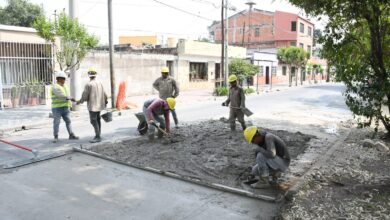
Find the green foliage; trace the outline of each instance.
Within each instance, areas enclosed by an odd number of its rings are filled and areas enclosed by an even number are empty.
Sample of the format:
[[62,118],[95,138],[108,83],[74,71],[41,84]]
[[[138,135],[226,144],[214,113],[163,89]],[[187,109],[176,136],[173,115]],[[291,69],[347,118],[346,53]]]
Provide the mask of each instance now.
[[291,87],[291,71],[291,67],[295,67],[304,68],[307,62],[310,57],[310,53],[299,47],[291,46],[287,48],[282,48],[278,49],[277,54],[277,59],[282,63],[284,63],[288,65],[290,70],[289,73],[289,84]]
[[229,74],[235,74],[237,77],[240,84],[244,81],[252,77],[258,72],[258,68],[256,65],[250,64],[241,59],[234,59],[230,61],[229,66]]
[[244,88],[244,93],[246,94],[250,94],[255,92],[255,90],[254,89],[249,87],[250,88]]
[[229,92],[229,91],[228,87],[223,87],[225,86],[216,88],[215,92],[214,93],[218,96],[227,96]]
[[[34,28],[38,29],[38,34],[43,38],[53,43],[57,42],[56,41],[56,37],[58,37],[60,42],[59,48],[56,44],[56,60],[60,67],[60,69],[66,72],[70,69],[74,67],[79,68],[79,64],[85,57],[89,49],[94,48],[98,43],[97,38],[93,35],[89,34],[84,26],[79,23],[77,19],[73,19],[68,17],[65,13],[61,13],[55,20],[54,22],[47,20],[42,17],[37,18],[34,23]],[[72,65],[72,59],[74,55],[76,61],[74,65]]]
[[34,4],[30,3],[26,0],[7,0],[8,4],[3,8],[0,7],[0,24],[17,26],[28,27],[32,27],[35,19],[44,15],[44,12],[41,6]]
[[389,78],[390,74],[390,6],[388,1],[384,0],[351,1],[345,0],[319,0],[315,1],[307,0],[289,0],[293,5],[303,8],[310,16],[324,16],[328,17],[328,23],[320,40],[323,45],[323,55],[335,69],[336,79],[345,83],[346,87],[344,94],[346,98],[346,103],[352,112],[361,119],[360,126],[370,126],[373,122],[377,128],[380,121],[390,134],[390,116],[384,112],[390,110],[390,82]]

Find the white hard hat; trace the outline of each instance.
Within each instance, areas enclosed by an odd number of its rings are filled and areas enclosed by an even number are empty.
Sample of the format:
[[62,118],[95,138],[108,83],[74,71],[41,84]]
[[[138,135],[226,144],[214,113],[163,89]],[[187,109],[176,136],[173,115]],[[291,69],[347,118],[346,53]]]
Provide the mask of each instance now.
[[66,73],[62,71],[60,71],[56,73],[55,76],[57,78],[67,78]]

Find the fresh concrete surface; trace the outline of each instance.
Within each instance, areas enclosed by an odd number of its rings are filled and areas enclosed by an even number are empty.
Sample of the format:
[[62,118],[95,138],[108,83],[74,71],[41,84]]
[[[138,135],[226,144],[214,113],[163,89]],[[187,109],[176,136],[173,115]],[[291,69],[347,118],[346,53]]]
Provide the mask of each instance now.
[[[258,95],[254,94],[247,97],[246,104],[255,114],[245,119],[253,122],[256,125],[273,129],[287,130],[293,132],[297,131],[318,136],[329,131],[333,132],[337,124],[341,121],[350,119],[352,115],[346,106],[342,93],[344,86],[340,84],[325,84],[301,87],[293,87],[277,92],[274,88],[273,92]],[[64,122],[61,122],[60,129],[60,142],[55,144],[51,143],[53,137],[52,132],[52,120],[48,121],[44,124],[29,130],[10,133],[5,134],[4,139],[24,146],[37,149],[42,156],[51,152],[67,150],[76,147],[88,145],[94,134],[85,109],[72,119],[73,129],[76,135],[80,136],[80,140],[74,141],[67,140],[68,135],[65,128]],[[217,119],[223,116],[227,118],[229,113],[229,109],[220,105],[227,97],[220,97],[202,96],[198,94],[192,97],[190,92],[182,94],[183,103],[177,105],[177,112],[180,123],[188,123],[199,120]],[[136,129],[138,122],[133,113],[137,111],[124,111],[122,116],[115,116],[113,121],[109,123],[102,122],[102,134],[105,141],[117,141],[126,138],[138,137]],[[10,146],[0,143],[0,165],[10,163],[16,160],[32,158],[32,154]],[[24,118],[29,118],[27,114]]]
[[0,189],[0,213],[1,219],[12,220],[18,220],[27,219],[32,220],[57,219],[107,219],[111,220],[120,219],[250,219],[268,219],[275,214],[278,208],[278,204],[265,202],[215,190],[139,170],[90,156],[77,153],[74,153],[66,156],[19,169],[7,174],[1,174]]

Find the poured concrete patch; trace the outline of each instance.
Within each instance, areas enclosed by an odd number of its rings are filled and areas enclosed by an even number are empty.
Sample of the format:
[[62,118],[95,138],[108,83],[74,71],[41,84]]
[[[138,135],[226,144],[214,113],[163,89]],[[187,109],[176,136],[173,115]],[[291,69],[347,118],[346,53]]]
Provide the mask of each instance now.
[[[91,151],[125,162],[139,166],[146,167],[152,167],[160,170],[167,171],[189,177],[201,179],[213,183],[217,183],[233,187],[251,190],[236,179],[240,174],[250,166],[255,165],[255,146],[246,144],[243,136],[242,131],[230,132],[229,124],[224,121],[218,120],[211,120],[195,124],[182,126],[180,129],[173,128],[171,140],[162,139],[151,142],[146,137],[142,137],[118,143],[100,145],[92,147]],[[289,149],[292,159],[303,153],[305,149],[309,146],[309,141],[315,137],[298,132],[294,133],[284,131],[267,130],[281,137],[286,143]],[[278,194],[277,190],[267,190],[267,194]]]

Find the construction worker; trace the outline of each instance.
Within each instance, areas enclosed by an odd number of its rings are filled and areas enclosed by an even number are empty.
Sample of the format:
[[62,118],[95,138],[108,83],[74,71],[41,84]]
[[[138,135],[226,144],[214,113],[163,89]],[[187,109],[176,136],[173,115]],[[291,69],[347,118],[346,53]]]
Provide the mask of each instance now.
[[52,85],[50,91],[51,99],[51,103],[53,118],[53,130],[54,138],[53,143],[58,142],[58,135],[61,118],[65,121],[70,140],[75,140],[80,139],[72,132],[71,122],[69,114],[70,114],[71,101],[76,101],[69,96],[69,88],[65,85],[66,77],[66,73],[62,71],[55,73],[56,83]]
[[277,180],[281,173],[286,171],[290,163],[290,157],[289,152],[284,141],[279,137],[269,132],[267,132],[257,128],[256,126],[252,126],[245,129],[244,134],[246,141],[250,144],[254,144],[258,146],[256,150],[256,164],[252,168],[251,173],[253,177],[259,176],[259,181],[251,185],[252,187],[257,188],[266,188],[270,186],[270,183],[277,183]]
[[94,68],[89,68],[87,73],[89,77],[90,81],[86,84],[81,98],[76,104],[81,104],[86,101],[89,113],[90,118],[90,122],[94,129],[95,133],[95,137],[89,142],[93,143],[101,142],[101,114],[100,116],[101,111],[105,109],[108,102],[107,99],[107,95],[104,90],[102,83],[96,80],[97,72]]
[[245,130],[246,126],[244,119],[244,114],[242,110],[245,108],[245,95],[243,89],[239,86],[237,84],[237,79],[236,75],[230,75],[228,79],[230,86],[228,98],[225,102],[222,103],[222,106],[230,106],[229,119],[231,131],[235,131],[236,129],[236,118],[237,118],[241,125],[243,130]]
[[[159,124],[159,128],[164,130],[168,133],[170,132],[170,128],[169,111],[173,111],[175,109],[176,101],[174,98],[168,98],[165,100],[157,98],[156,99],[152,99],[145,102],[143,107],[143,111],[146,119],[147,120],[149,125],[148,128],[148,136],[151,141],[152,139],[153,141],[155,132],[156,120]],[[158,135],[160,139],[163,135],[163,133],[159,130]],[[161,115],[163,115],[164,119],[161,118]]]
[[[167,98],[177,98],[179,94],[179,88],[176,82],[173,78],[169,76],[169,68],[167,67],[162,67],[161,70],[161,77],[157,78],[153,84],[153,86],[159,93],[159,95],[160,99],[167,100]],[[172,110],[171,113],[174,120],[176,126],[178,126],[178,120],[177,115],[175,110]]]

